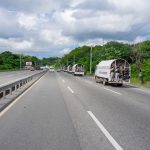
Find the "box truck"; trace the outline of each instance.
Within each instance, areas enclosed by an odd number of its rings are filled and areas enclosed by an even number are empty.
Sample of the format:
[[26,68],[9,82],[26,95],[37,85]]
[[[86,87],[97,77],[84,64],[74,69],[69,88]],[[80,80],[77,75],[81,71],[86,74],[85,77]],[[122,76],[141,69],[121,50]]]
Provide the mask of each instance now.
[[113,60],[108,60],[102,61],[96,66],[95,75],[95,81],[97,82],[101,82],[104,84],[102,85],[109,84],[113,84],[122,86],[124,82],[130,83],[130,74],[131,68],[130,70],[130,65],[126,60],[122,59],[115,59]]
[[83,76],[84,74],[84,66],[81,64],[75,64],[74,66],[73,64],[72,71],[73,75],[78,75]]
[[67,72],[70,73],[72,73],[72,65],[69,65],[67,68]]

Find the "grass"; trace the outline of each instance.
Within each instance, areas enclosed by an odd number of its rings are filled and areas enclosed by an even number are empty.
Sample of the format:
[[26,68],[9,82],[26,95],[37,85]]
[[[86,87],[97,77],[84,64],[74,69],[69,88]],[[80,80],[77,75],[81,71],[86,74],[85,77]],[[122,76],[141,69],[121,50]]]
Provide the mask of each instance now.
[[86,75],[89,76],[94,76],[94,74],[93,71],[91,75],[90,72],[86,72]]
[[150,88],[150,81],[145,81],[144,84],[141,84],[140,80],[136,78],[132,78],[134,79],[131,79],[131,84],[142,87]]

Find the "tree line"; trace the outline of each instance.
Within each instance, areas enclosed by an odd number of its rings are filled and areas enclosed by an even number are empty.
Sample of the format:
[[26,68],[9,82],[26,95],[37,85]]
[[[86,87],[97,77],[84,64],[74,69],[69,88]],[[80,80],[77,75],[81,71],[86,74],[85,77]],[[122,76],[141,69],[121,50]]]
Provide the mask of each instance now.
[[[143,73],[142,74],[141,82],[145,82],[150,81],[150,41],[146,41],[135,44],[126,44],[114,41],[112,41],[107,43],[102,46],[100,45],[92,46],[92,73],[94,73],[96,65],[101,61],[104,60],[116,59],[121,58],[127,60],[131,65],[131,75],[132,79],[139,80],[139,73]],[[34,56],[25,55],[21,54],[13,54],[12,52],[8,51],[7,51],[0,53],[0,71],[9,70],[19,70],[20,68],[20,58],[21,60],[21,68],[23,68],[24,67],[26,62],[31,61],[32,61],[34,67],[37,66],[43,66],[47,65],[51,66],[52,65],[58,68],[69,65],[73,65],[75,63],[79,63],[84,65],[85,72],[89,74],[90,68],[90,58],[91,46],[82,46],[74,49],[69,53],[60,58],[58,57],[54,57],[44,58],[40,59]]]
[[57,57],[53,57],[40,59],[34,56],[25,55],[21,54],[13,54],[13,53],[9,51],[5,51],[5,52],[0,53],[0,71],[19,70],[20,68],[23,69],[26,64],[26,62],[30,62],[31,60],[33,67],[38,67],[47,65],[51,65],[55,64],[57,59],[59,58]]
[[59,62],[60,65],[61,63],[61,66],[73,65],[75,63],[79,63],[83,64],[86,72],[89,73],[90,69],[90,57],[91,47],[92,49],[92,72],[94,73],[96,65],[101,61],[104,60],[117,59],[121,58],[127,60],[131,65],[132,80],[133,79],[138,79],[139,77],[139,73],[143,74],[142,75],[141,82],[144,83],[144,81],[150,81],[150,41],[146,41],[135,44],[126,44],[114,41],[111,41],[102,46],[100,45],[92,46],[94,47],[88,46],[84,46],[73,49],[70,53],[63,56]]

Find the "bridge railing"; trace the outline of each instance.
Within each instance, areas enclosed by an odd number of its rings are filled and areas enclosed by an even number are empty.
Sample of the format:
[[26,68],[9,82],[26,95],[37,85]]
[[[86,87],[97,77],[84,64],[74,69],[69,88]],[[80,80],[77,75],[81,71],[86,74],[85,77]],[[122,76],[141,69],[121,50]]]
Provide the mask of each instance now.
[[39,72],[27,77],[14,81],[8,84],[3,85],[1,86],[0,84],[0,101],[3,97],[4,98],[8,95],[12,94],[13,92],[17,91],[22,88],[26,86],[27,85],[29,86],[44,75],[47,71],[48,70],[44,70],[44,71]]

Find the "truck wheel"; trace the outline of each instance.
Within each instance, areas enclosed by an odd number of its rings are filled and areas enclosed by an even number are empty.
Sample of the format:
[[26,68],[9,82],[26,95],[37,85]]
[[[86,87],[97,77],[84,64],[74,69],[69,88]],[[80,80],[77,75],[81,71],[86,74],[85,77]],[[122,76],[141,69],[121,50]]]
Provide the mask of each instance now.
[[97,76],[95,78],[96,83],[99,83],[99,80]]
[[103,84],[105,87],[106,83],[106,79],[103,79]]
[[117,85],[119,86],[120,87],[124,84],[121,83]]

